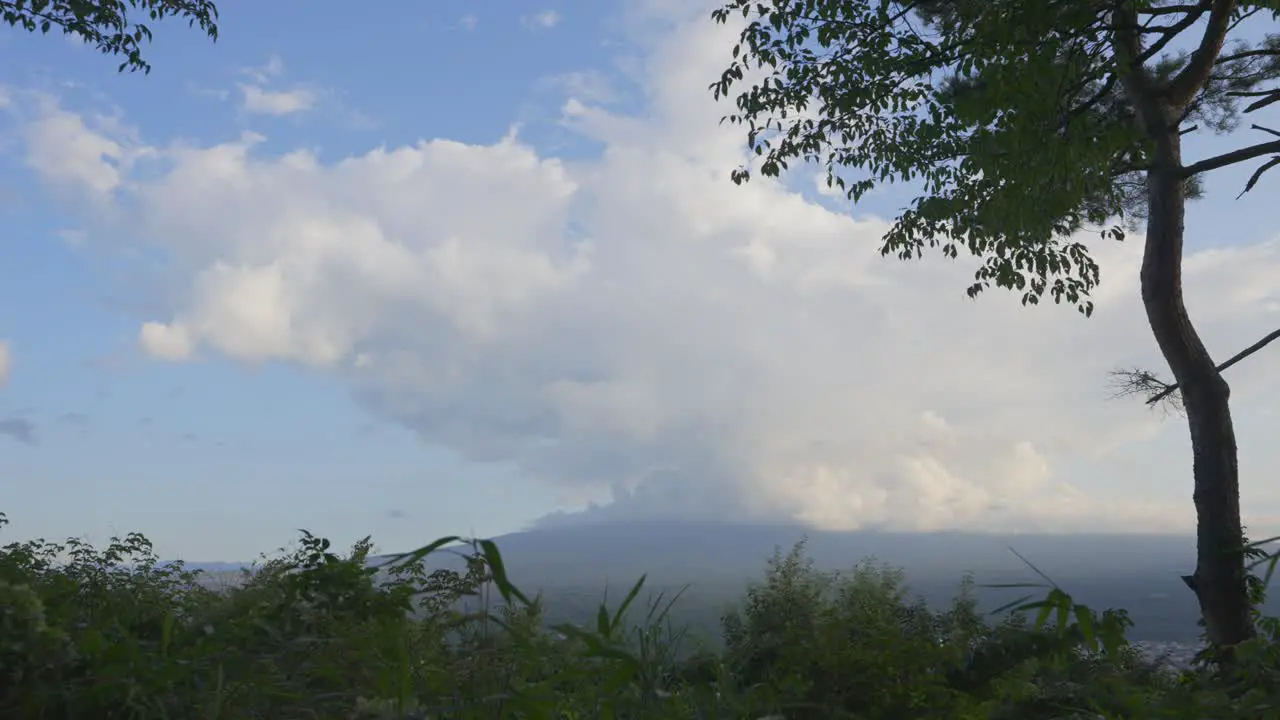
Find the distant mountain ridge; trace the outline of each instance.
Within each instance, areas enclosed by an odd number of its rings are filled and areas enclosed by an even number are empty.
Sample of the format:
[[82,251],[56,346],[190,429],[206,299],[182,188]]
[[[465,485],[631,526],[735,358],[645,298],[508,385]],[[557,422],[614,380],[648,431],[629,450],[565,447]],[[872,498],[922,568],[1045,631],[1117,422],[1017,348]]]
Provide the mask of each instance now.
[[[1135,639],[1187,642],[1195,640],[1198,611],[1195,599],[1179,579],[1194,568],[1194,539],[1190,536],[1001,534],[964,533],[823,532],[787,524],[634,522],[542,528],[495,537],[513,581],[529,592],[543,591],[553,613],[560,602],[565,620],[590,610],[608,587],[613,598],[645,573],[653,590],[690,586],[683,603],[697,623],[714,623],[722,609],[740,596],[748,581],[759,577],[776,547],[784,552],[806,537],[808,554],[820,569],[850,568],[866,557],[904,569],[911,590],[934,603],[952,598],[964,574],[971,573],[978,584],[1044,582],[1008,549],[1012,547],[1079,600],[1097,608],[1125,607],[1135,619]],[[981,603],[994,606],[1017,597],[1015,591],[978,588]],[[236,572],[247,563],[189,563],[188,567],[220,574]],[[429,559],[429,567],[460,566],[460,558],[446,553]],[[392,556],[385,553],[369,561],[380,565]],[[1276,603],[1269,604],[1271,613],[1280,610]]]
[[[1013,548],[1052,576],[1054,570],[1075,574],[1156,573],[1179,576],[1194,567],[1194,540],[1191,536],[1102,534],[1076,535],[975,533],[969,532],[900,533],[873,531],[833,532],[812,530],[796,524],[700,523],[681,521],[637,521],[622,523],[579,525],[522,531],[494,537],[513,574],[547,578],[548,571],[589,580],[629,573],[686,571],[702,578],[707,574],[757,575],[777,547],[784,552],[805,538],[808,554],[819,568],[848,568],[867,557],[912,571],[951,572],[958,579],[965,573],[1025,573],[1027,566],[1009,550]],[[226,572],[249,566],[248,562],[188,562],[187,567]],[[390,559],[391,553],[370,558],[375,563]]]

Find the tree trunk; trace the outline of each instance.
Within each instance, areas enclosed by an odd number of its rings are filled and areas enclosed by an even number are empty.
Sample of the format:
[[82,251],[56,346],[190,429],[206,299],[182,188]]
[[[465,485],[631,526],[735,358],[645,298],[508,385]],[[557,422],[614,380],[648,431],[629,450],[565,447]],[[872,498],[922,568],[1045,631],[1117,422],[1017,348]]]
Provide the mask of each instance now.
[[1197,513],[1197,565],[1190,584],[1198,597],[1209,643],[1225,651],[1254,635],[1242,544],[1236,443],[1229,405],[1229,389],[1195,329],[1184,306],[1181,271],[1183,254],[1185,198],[1176,115],[1169,110],[1155,139],[1154,165],[1149,173],[1149,213],[1141,275],[1142,298],[1151,329],[1181,391],[1189,428],[1193,454],[1194,502]]

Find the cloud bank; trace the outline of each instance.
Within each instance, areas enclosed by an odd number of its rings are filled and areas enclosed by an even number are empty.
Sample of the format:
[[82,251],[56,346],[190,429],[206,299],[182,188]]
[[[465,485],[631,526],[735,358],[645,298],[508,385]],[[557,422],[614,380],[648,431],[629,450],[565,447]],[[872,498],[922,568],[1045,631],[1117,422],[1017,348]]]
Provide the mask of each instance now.
[[[541,154],[514,133],[478,146],[444,139],[373,150],[326,164],[304,149],[272,156],[252,133],[211,146],[153,143],[50,107],[30,127],[29,162],[48,183],[87,195],[129,221],[128,235],[100,220],[96,236],[143,241],[166,258],[155,279],[171,290],[165,314],[139,319],[139,344],[160,362],[215,355],[245,362],[286,361],[332,374],[374,411],[474,460],[505,462],[561,490],[568,506],[595,503],[584,513],[545,522],[653,517],[792,519],[827,529],[1180,529],[1190,526],[1188,452],[1154,448],[1161,420],[1136,403],[1108,400],[1105,373],[1122,365],[1160,366],[1137,302],[1135,244],[1094,246],[1105,273],[1094,319],[1084,320],[1066,307],[1021,308],[1011,295],[964,300],[972,264],[935,259],[909,264],[881,258],[876,251],[887,220],[871,215],[854,217],[774,182],[732,186],[726,174],[743,159],[739,131],[722,127],[706,86],[721,68],[733,38],[698,16],[653,45],[644,69],[645,111],[635,117],[608,111],[579,96],[565,99],[563,122],[603,148],[597,159],[572,163]],[[1203,253],[1188,262],[1186,277],[1199,321],[1217,344],[1235,345],[1276,320],[1280,242]],[[1276,375],[1261,360],[1245,373],[1255,398],[1275,399]]]

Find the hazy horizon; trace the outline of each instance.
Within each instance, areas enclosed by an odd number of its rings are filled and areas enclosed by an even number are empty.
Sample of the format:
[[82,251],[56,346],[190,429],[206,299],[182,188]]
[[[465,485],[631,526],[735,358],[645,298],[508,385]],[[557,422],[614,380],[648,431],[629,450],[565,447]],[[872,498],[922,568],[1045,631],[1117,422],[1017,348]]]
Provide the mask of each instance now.
[[[729,520],[703,521],[679,520],[631,520],[619,522],[587,522],[564,525],[548,525],[536,524],[493,536],[458,536],[467,539],[488,539],[497,542],[516,540],[529,535],[614,530],[664,528],[732,529],[745,531],[760,530],[779,532],[796,537],[825,537],[932,538],[959,537],[989,540],[1003,544],[1021,538],[1033,538],[1038,540],[1075,539],[1094,541],[1122,540],[1137,537],[1149,542],[1167,541],[1173,544],[1185,543],[1187,548],[1194,549],[1195,535],[1190,533],[1061,532],[986,531],[958,529],[932,531],[864,530],[823,531],[800,524],[780,521],[766,522],[736,522]],[[384,547],[377,537],[370,536],[375,546],[374,557],[389,557],[411,552],[446,535],[424,535],[421,542],[400,548]],[[166,561],[181,560],[190,565],[215,564],[246,564],[253,559],[165,557]],[[345,552],[347,546],[335,543],[335,548]],[[269,556],[286,545],[266,551]],[[454,548],[460,545],[452,544],[446,547]]]
[[[647,576],[647,594],[684,590],[675,620],[714,634],[721,611],[740,598],[748,583],[759,580],[775,549],[785,553],[807,535],[806,554],[820,570],[849,570],[864,561],[902,569],[910,592],[936,605],[951,600],[966,575],[972,576],[980,605],[989,611],[1026,594],[1043,594],[1048,588],[1019,590],[983,587],[1003,583],[1045,583],[1024,560],[1028,561],[1080,601],[1097,609],[1126,608],[1134,620],[1132,639],[1189,646],[1197,641],[1197,600],[1180,579],[1195,567],[1194,538],[1178,536],[1056,535],[1004,535],[956,532],[924,533],[812,532],[795,525],[727,523],[649,522],[534,530],[497,537],[510,578],[527,593],[544,592],[549,621],[589,622],[600,599],[620,597],[640,576]],[[211,586],[233,581],[239,574],[227,564],[191,562],[186,567],[208,571]],[[428,568],[462,568],[460,557],[445,552],[428,559]],[[394,552],[370,557],[370,565],[382,565]],[[1267,612],[1280,613],[1280,601],[1273,599],[1266,605]]]

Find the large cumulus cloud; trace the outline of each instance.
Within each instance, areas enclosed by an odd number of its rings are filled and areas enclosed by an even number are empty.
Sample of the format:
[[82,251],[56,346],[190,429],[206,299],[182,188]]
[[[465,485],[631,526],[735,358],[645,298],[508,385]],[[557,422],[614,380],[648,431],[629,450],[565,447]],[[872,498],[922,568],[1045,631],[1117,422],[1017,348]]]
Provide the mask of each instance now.
[[[438,139],[323,162],[308,151],[268,154],[254,134],[203,147],[141,140],[116,124],[98,125],[52,105],[41,108],[28,124],[29,162],[49,182],[94,202],[98,242],[141,242],[164,258],[153,277],[165,291],[162,312],[139,319],[139,342],[156,360],[176,361],[207,354],[246,362],[280,359],[332,374],[373,410],[477,461],[506,461],[593,507],[579,517],[599,520],[642,516],[790,518],[826,528],[1168,529],[1187,526],[1191,516],[1184,434],[1136,404],[1109,401],[1105,373],[1116,365],[1159,365],[1136,300],[1136,246],[1097,245],[1105,276],[1095,317],[1086,321],[1065,307],[1020,308],[1013,297],[996,294],[973,303],[962,296],[972,265],[933,260],[908,265],[880,258],[876,248],[887,221],[872,214],[853,216],[777,183],[730,184],[726,172],[742,160],[739,131],[723,127],[705,87],[723,61],[728,36],[699,17],[664,32],[643,65],[644,112],[625,116],[567,97],[563,123],[603,149],[592,160],[569,162],[541,153],[514,133],[479,146]],[[1280,245],[1273,242],[1203,253],[1188,262],[1189,294],[1215,348],[1232,349],[1278,316],[1271,279],[1280,275]],[[1260,360],[1244,370],[1257,410],[1275,398],[1275,364]]]

